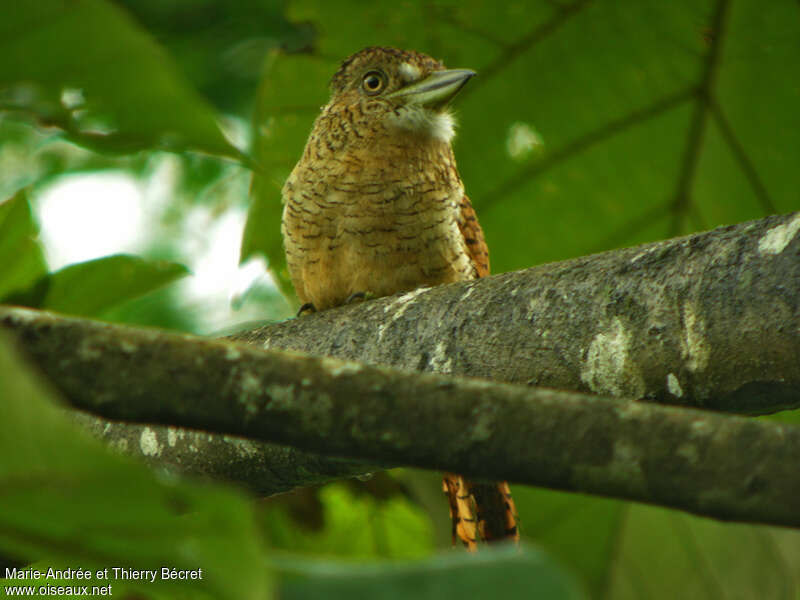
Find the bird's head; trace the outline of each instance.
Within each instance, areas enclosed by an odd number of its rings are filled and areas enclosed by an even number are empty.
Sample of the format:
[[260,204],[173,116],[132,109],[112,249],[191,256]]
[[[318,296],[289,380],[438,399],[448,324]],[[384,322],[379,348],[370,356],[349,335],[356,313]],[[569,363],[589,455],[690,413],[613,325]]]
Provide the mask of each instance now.
[[442,63],[422,53],[382,47],[369,47],[351,56],[345,60],[331,81],[331,105],[354,109],[374,120],[378,120],[389,129],[396,128],[450,143],[454,133],[454,119],[447,110],[447,104],[476,72],[466,69],[446,69]]

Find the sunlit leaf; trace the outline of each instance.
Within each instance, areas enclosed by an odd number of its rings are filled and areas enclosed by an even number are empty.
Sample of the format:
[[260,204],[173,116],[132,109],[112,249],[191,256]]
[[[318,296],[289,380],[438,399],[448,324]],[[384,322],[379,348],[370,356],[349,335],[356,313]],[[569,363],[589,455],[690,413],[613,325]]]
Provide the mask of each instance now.
[[24,289],[41,277],[47,272],[47,267],[38,238],[38,228],[33,217],[26,189],[22,190],[10,199],[0,203],[0,302],[11,294]]
[[263,518],[266,537],[271,547],[317,555],[331,555],[361,559],[390,558],[402,559],[426,557],[433,551],[431,526],[422,511],[407,499],[396,497],[386,500],[380,500],[368,495],[355,495],[343,484],[337,483],[326,486],[319,491],[319,500],[322,506],[321,529],[317,530],[307,528],[291,520],[281,504],[264,506]]
[[182,265],[166,261],[153,261],[127,255],[114,255],[67,266],[51,274],[48,278],[45,295],[39,307],[69,314],[83,316],[99,316],[109,309],[125,301],[135,298],[188,274],[188,270]]

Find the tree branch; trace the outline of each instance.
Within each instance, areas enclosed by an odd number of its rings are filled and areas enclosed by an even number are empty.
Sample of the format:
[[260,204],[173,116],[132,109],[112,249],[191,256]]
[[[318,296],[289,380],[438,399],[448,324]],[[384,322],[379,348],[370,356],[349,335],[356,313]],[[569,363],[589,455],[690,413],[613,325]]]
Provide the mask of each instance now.
[[394,465],[370,466],[361,461],[324,456],[290,447],[235,436],[211,434],[205,431],[158,425],[111,421],[83,412],[75,412],[73,418],[79,425],[120,452],[138,457],[150,466],[173,473],[200,477],[237,484],[260,496],[269,496],[297,488],[355,476],[361,476]]
[[708,232],[511,272],[485,279],[432,288],[323,312],[269,326],[233,337],[263,348],[286,349],[400,368],[476,376],[505,382],[526,384],[750,414],[764,414],[800,406],[800,234],[800,212],[716,229]]
[[[208,431],[282,443],[333,456],[349,456],[384,464],[402,464],[455,471],[483,478],[505,478],[515,482],[586,492],[661,504],[719,518],[800,526],[796,503],[800,486],[796,465],[800,459],[800,428],[707,412],[434,374],[410,372],[277,351],[265,351],[237,344],[79,320],[38,315],[38,325],[23,329],[21,339],[38,364],[74,405],[111,418],[190,426]],[[29,311],[6,311],[5,320],[19,323],[34,316]],[[66,339],[77,346],[60,346]]]
[[[797,405],[800,356],[800,235],[800,213],[731,227],[704,234],[335,309],[241,335],[250,345],[124,327],[19,309],[0,308],[0,321],[16,331],[24,349],[74,405],[113,418],[179,425],[285,444],[333,456],[345,456],[381,465],[405,464],[657,503],[716,517],[800,526],[795,504],[800,480],[793,467],[800,458],[800,429],[705,412],[376,367],[253,348],[287,346],[413,368],[467,373],[604,393],[759,412]],[[321,459],[313,455],[198,433],[181,435],[141,428],[129,430],[128,447],[153,456],[176,447],[175,466],[215,474],[249,454],[241,444],[265,454],[232,478],[247,479],[247,469],[264,472],[272,460],[300,457],[300,472]],[[187,435],[219,443],[189,467],[178,441]],[[320,478],[371,470],[352,463],[323,459]],[[264,489],[286,489],[296,476],[286,469],[277,486],[261,482]]]

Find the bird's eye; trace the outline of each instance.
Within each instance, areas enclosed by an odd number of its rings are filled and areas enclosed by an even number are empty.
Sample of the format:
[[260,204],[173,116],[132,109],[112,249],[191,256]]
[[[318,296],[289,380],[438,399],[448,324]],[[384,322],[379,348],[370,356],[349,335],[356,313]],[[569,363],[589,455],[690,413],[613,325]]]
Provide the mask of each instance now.
[[375,95],[380,93],[384,88],[386,84],[386,77],[381,71],[370,71],[364,75],[362,82],[362,89],[369,95]]

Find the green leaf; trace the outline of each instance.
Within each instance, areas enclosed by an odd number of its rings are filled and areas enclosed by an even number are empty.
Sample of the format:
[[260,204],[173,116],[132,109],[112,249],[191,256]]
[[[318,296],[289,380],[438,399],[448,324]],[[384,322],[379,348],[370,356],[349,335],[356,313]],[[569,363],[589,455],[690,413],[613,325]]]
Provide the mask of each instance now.
[[45,295],[39,307],[69,314],[83,316],[98,316],[123,302],[140,296],[188,274],[186,267],[180,264],[161,260],[147,260],[139,257],[126,255],[114,255],[66,266],[48,277]]
[[443,60],[450,67],[474,68],[479,73],[453,101],[459,124],[455,152],[460,172],[486,234],[495,273],[615,247],[670,237],[800,207],[796,191],[800,186],[800,91],[793,68],[800,60],[800,23],[796,1],[778,0],[765,5],[755,0],[612,3],[586,1],[496,4],[450,0],[430,4],[409,2],[399,12],[394,5],[300,0],[291,4],[290,16],[325,30],[314,56],[278,55],[264,79],[268,95],[260,100],[262,115],[253,134],[270,142],[265,198],[254,198],[244,255],[257,248],[270,258],[273,269],[281,273],[277,218],[280,187],[299,156],[338,60],[371,43],[421,50]]
[[[142,594],[166,589],[192,596],[201,592],[220,599],[264,598],[265,574],[249,500],[221,487],[185,483],[153,473],[142,465],[113,453],[72,426],[64,412],[53,404],[52,394],[14,354],[6,336],[0,335],[0,470],[0,553],[19,560],[42,559],[41,565],[66,565],[90,569],[121,567],[137,569],[160,569],[165,566],[180,569],[203,569],[202,581],[160,581],[139,586]],[[111,580],[112,588],[125,582]]]
[[286,270],[280,228],[282,210],[281,188],[301,153],[312,122],[322,104],[326,103],[327,91],[324,82],[328,73],[332,73],[335,65],[312,57],[296,56],[292,61],[284,60],[281,55],[273,52],[265,67],[265,72],[258,89],[252,127],[255,134],[253,150],[257,168],[254,172],[250,191],[251,205],[243,238],[240,256],[241,263],[254,255],[264,255],[284,295],[291,295],[291,284]]
[[38,228],[31,211],[27,190],[21,190],[12,198],[0,203],[0,302],[11,294],[22,290],[47,273],[47,267],[38,238]]
[[629,504],[619,522],[608,596],[620,600],[646,598],[655,600],[681,598],[795,598],[800,587],[800,573],[797,568],[800,551],[800,531],[743,524],[728,524],[651,506]]
[[367,494],[356,495],[342,481],[325,486],[317,491],[322,508],[321,522],[325,525],[321,529],[305,528],[289,517],[280,503],[269,503],[265,508],[260,520],[264,523],[264,534],[271,547],[296,552],[305,552],[320,555],[327,554],[364,560],[379,558],[409,559],[429,556],[433,549],[431,523],[418,507],[405,498],[397,496],[381,500]]
[[414,563],[396,563],[362,566],[341,563],[282,560],[274,565],[293,577],[285,577],[280,586],[280,597],[287,600],[322,598],[329,600],[349,600],[353,598],[369,598],[373,600],[385,600],[413,598],[417,600],[440,600],[444,598],[460,598],[545,599],[549,600],[576,599],[585,597],[577,584],[557,565],[539,550],[529,547],[486,548],[477,554],[453,553]]
[[535,543],[578,575],[593,597],[621,599],[723,598],[728,597],[795,597],[787,591],[800,589],[800,572],[791,567],[800,555],[800,531],[772,527],[721,522],[663,508],[583,495],[517,486],[511,486],[521,519],[521,531],[525,539]]
[[43,124],[59,126],[74,141],[102,152],[127,152],[155,148],[179,151],[189,149],[238,158],[242,156],[225,138],[217,125],[215,112],[191,87],[156,42],[120,8],[103,0],[83,0],[79,2],[60,0],[41,0],[33,3],[6,2],[0,5],[0,56],[7,57],[0,61],[0,110],[22,111],[33,116]]
[[593,597],[602,597],[608,585],[608,580],[615,557],[615,547],[619,533],[619,520],[625,509],[626,503],[615,500],[521,486],[512,486],[512,491],[521,522],[520,529],[523,538],[542,547],[551,555],[580,574],[585,585]]
[[[317,31],[305,23],[291,23],[285,16],[285,0],[270,0],[255,2],[234,2],[223,0],[113,0],[135,16],[136,20],[157,38],[196,87],[219,108],[227,114],[235,113],[247,119],[251,117],[253,92],[257,86],[265,56],[271,49],[282,48],[292,51],[310,47],[314,42]],[[204,24],[203,19],[213,18],[214,23]]]

